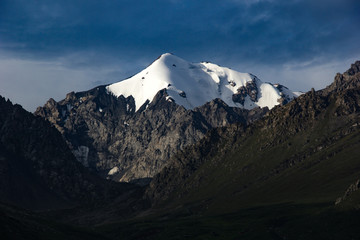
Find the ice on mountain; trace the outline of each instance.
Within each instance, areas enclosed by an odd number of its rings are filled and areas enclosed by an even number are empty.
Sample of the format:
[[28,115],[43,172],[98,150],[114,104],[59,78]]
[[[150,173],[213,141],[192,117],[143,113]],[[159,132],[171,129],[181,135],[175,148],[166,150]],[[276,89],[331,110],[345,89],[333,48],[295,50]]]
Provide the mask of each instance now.
[[[132,95],[135,101],[136,112],[147,101],[151,102],[159,90],[166,89],[168,95],[172,100],[188,109],[200,106],[216,98],[220,98],[230,106],[238,107],[242,107],[250,109],[258,106],[271,108],[278,104],[278,100],[282,97],[279,93],[284,92],[290,99],[298,96],[286,88],[280,90],[270,83],[264,83],[254,75],[247,73],[241,73],[225,67],[221,67],[215,64],[207,62],[197,63],[191,63],[171,54],[167,53],[162,55],[148,67],[139,73],[128,79],[107,86],[108,92],[113,94],[117,97],[121,95],[125,97]],[[252,97],[245,98],[243,106],[233,101],[233,95],[236,94],[238,89],[245,86],[250,82],[255,84],[256,89],[251,89],[244,95]],[[144,74],[147,74],[145,79]]]

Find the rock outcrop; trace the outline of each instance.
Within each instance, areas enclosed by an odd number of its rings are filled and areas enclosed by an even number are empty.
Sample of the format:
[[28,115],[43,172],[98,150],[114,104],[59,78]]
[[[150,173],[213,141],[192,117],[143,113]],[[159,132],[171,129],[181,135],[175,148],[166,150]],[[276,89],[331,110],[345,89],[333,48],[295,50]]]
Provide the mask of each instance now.
[[353,64],[351,64],[351,67],[345,72],[343,74],[337,73],[333,82],[333,83],[323,90],[322,91],[324,95],[325,95],[331,92],[337,91],[341,91],[349,89],[359,88],[360,86],[360,61],[357,61]]
[[336,199],[335,204],[336,205],[340,204],[344,201],[346,200],[352,195],[356,192],[359,191],[360,187],[360,179],[357,180],[357,181],[351,184],[345,192],[343,196]]
[[255,77],[252,81],[248,81],[245,86],[242,86],[237,89],[237,93],[232,95],[232,100],[241,104],[242,105],[244,105],[246,96],[249,96],[251,100],[251,101],[256,102],[258,99],[258,89],[256,84]]

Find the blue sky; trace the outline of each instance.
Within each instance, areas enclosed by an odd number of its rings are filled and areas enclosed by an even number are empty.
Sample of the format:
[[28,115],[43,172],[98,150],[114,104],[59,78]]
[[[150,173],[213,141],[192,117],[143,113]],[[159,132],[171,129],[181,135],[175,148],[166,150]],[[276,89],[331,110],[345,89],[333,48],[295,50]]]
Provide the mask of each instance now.
[[283,84],[294,90],[306,91],[313,87],[320,89],[331,83],[335,73],[344,71],[356,60],[360,60],[360,0],[289,0],[285,1],[267,0],[151,0],[108,0],[104,1],[86,0],[0,0],[0,94],[24,106],[27,110],[34,111],[36,107],[42,105],[52,96],[56,100],[62,100],[68,92],[86,90],[99,85],[115,82],[131,76],[148,65],[162,53],[171,52],[180,57],[192,62],[209,61],[243,72],[251,72],[264,81]]

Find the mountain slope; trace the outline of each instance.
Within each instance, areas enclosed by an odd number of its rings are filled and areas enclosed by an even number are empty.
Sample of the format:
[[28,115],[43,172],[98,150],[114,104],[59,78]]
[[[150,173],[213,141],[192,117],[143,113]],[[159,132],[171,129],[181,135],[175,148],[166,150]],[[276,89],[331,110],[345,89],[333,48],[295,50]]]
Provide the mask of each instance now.
[[316,204],[320,203],[332,206],[336,198],[342,196],[347,187],[358,179],[360,174],[360,154],[358,150],[360,146],[360,73],[359,68],[360,62],[356,62],[346,73],[337,75],[333,84],[321,91],[312,91],[299,97],[285,106],[273,108],[264,118],[247,127],[237,125],[213,130],[197,145],[179,153],[163,171],[153,179],[147,192],[148,196],[152,199],[155,205],[171,207],[188,206],[192,212],[213,214],[231,212],[250,207],[284,203],[295,203],[300,204],[309,203]]
[[136,187],[125,184],[117,184],[103,180],[78,163],[62,136],[49,122],[26,111],[20,105],[14,105],[9,101],[0,96],[0,173],[0,201],[17,206],[29,209],[39,210],[50,209],[56,209],[75,206],[81,203],[83,206],[115,198],[130,191]]

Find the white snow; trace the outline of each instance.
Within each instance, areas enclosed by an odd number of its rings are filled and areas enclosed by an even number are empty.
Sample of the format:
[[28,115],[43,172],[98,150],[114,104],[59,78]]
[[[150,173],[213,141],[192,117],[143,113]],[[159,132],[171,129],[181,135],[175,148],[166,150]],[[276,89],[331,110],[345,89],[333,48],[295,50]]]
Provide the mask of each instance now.
[[297,97],[304,94],[304,92],[295,91],[295,92],[292,93]]
[[108,175],[113,175],[119,172],[119,168],[117,167],[115,167],[111,169],[108,173]]
[[281,95],[280,94],[279,90],[272,85],[268,83],[263,83],[259,81],[257,83],[260,89],[258,97],[259,98],[257,103],[256,104],[261,107],[265,107],[265,106],[269,107],[269,109],[273,108],[274,106],[279,104],[279,102],[277,101]]
[[[281,98],[281,92],[273,85],[269,83],[264,83],[253,75],[246,73],[242,73],[211,63],[204,62],[200,63],[191,63],[171,54],[167,53],[162,55],[148,67],[139,73],[128,79],[107,86],[107,91],[117,96],[123,95],[125,97],[132,95],[135,100],[136,112],[147,100],[152,101],[154,97],[159,90],[166,89],[168,95],[167,100],[174,101],[178,104],[183,106],[187,109],[192,109],[202,105],[216,98],[220,98],[230,106],[234,106],[249,109],[259,106],[271,108],[278,104],[278,99]],[[258,88],[258,102],[253,102],[247,95],[244,105],[232,101],[232,95],[236,93],[238,88],[245,86],[247,81],[255,81]],[[298,96],[289,90],[283,93],[291,98]]]

